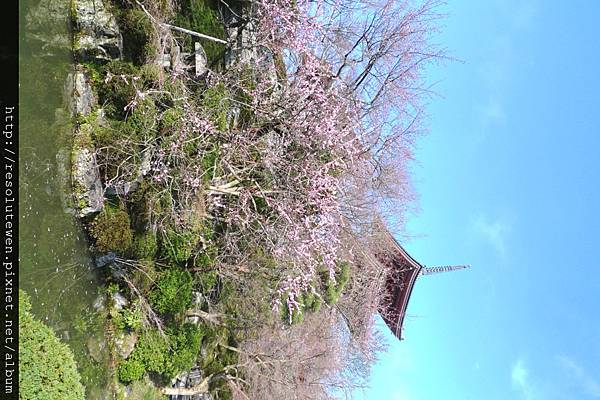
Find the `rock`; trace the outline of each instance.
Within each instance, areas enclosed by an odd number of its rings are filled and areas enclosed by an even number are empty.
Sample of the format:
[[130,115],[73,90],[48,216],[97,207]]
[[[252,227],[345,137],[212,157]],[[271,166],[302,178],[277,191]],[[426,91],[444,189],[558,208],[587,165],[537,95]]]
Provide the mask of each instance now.
[[92,87],[86,74],[83,70],[80,69],[68,74],[64,87],[64,94],[65,104],[70,113],[75,116],[80,115],[89,115],[96,106],[97,104],[97,99],[93,91]]
[[125,359],[128,358],[134,349],[135,345],[137,342],[139,336],[137,332],[130,332],[132,333],[122,334],[114,340],[115,344],[118,354]]
[[99,256],[94,259],[94,263],[97,268],[101,268],[105,266],[114,262],[116,258],[116,254],[114,252],[110,252],[104,255],[100,256]]
[[205,51],[199,42],[194,42],[195,50],[194,48],[195,70],[195,75],[198,76],[204,74],[207,70],[207,56]]
[[[204,295],[199,291],[192,291],[192,304],[189,311],[194,312],[199,310],[202,311],[202,307],[206,301]],[[194,324],[198,324],[204,321],[198,316],[192,315],[187,315],[185,318],[185,322]]]
[[105,339],[96,337],[91,337],[86,341],[86,346],[90,355],[94,361],[98,362],[102,362],[104,359],[106,354],[105,350],[107,347],[107,343]]
[[104,4],[105,0],[74,0],[72,8],[72,18],[74,23],[73,48],[76,58],[83,61],[88,60],[108,60],[120,58],[122,55],[122,50],[123,40],[115,18],[110,12]]
[[122,293],[118,292],[117,292],[113,294],[111,298],[113,306],[116,310],[120,310],[125,307],[129,304],[129,302]]
[[68,18],[68,2],[63,0],[41,0],[36,7],[30,9],[25,18],[25,28],[26,38],[34,42],[38,42],[44,51],[41,55],[46,55],[51,56],[61,52],[68,52],[71,45],[70,37],[67,32]]
[[122,266],[115,263],[111,264],[110,265],[110,270],[111,276],[115,279],[121,279],[125,276],[127,272],[126,271]]
[[74,203],[79,217],[85,217],[103,210],[104,193],[101,182],[99,169],[97,164],[95,152],[92,141],[92,126],[88,122],[75,129],[74,137],[74,141],[71,158],[72,185],[73,189]]
[[[188,371],[180,374],[175,378],[171,382],[171,387],[178,388],[190,388],[195,386],[201,383],[202,379],[204,378],[201,369],[197,366]],[[169,398],[171,400],[211,400],[213,399],[210,393],[200,393],[202,394],[188,395],[170,395]]]
[[106,303],[106,297],[104,294],[100,294],[95,300],[93,304],[93,308],[97,311],[99,312],[105,309]]

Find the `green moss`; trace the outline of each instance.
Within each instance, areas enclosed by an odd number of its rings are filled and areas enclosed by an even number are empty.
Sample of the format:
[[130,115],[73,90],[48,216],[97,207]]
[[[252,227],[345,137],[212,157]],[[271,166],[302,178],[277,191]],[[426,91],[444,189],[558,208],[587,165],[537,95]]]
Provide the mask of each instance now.
[[[226,39],[224,26],[220,18],[215,4],[205,0],[180,0],[180,13],[176,16],[175,24],[188,29],[222,39]],[[222,59],[222,55],[225,49],[224,45],[209,41],[202,41],[202,45],[207,55],[209,65],[219,63]],[[184,35],[183,39],[186,46],[191,49],[193,47],[192,40],[188,35]]]
[[213,290],[213,288],[217,285],[218,281],[218,275],[217,271],[208,271],[210,272],[205,272],[197,274],[197,279],[199,283],[200,289],[201,287],[203,293],[207,293]]
[[136,258],[141,259],[152,259],[156,255],[158,247],[156,237],[152,232],[145,232],[145,233],[137,235],[134,238],[132,249],[133,254]]
[[146,378],[146,379],[137,381],[131,384],[129,388],[131,390],[127,396],[127,400],[165,400],[166,398],[158,388],[154,386],[154,385],[150,379]]
[[206,183],[210,182],[213,176],[219,176],[219,171],[220,149],[218,144],[214,144],[204,152],[201,159],[202,173],[202,180]]
[[77,8],[76,1],[74,0],[70,0],[69,3],[69,19],[71,26],[71,28],[75,27],[77,23]]
[[149,295],[150,302],[155,309],[161,313],[177,313],[183,311],[191,305],[192,299],[193,278],[189,272],[180,268],[173,268],[162,272],[156,283],[155,287]]
[[200,238],[200,234],[191,230],[179,231],[168,229],[163,235],[161,246],[161,255],[174,263],[178,264],[185,263],[193,254],[197,249]]
[[125,58],[137,65],[141,65],[153,57],[156,53],[152,43],[152,39],[154,35],[154,28],[152,22],[146,13],[140,9],[139,8],[123,10],[120,14],[118,19],[120,28],[123,36],[123,53]]
[[229,99],[229,94],[224,84],[220,83],[219,84],[208,88],[202,93],[201,105],[208,111],[211,121],[219,131],[225,131],[228,126],[228,112],[231,107],[231,103]]
[[[101,82],[97,85],[97,90],[100,104],[108,104],[113,107],[106,107],[110,112],[111,116],[118,119],[123,119],[126,115],[124,108],[135,96],[135,88],[130,79],[134,76],[139,76],[140,72],[138,67],[131,63],[118,60],[114,60],[101,67],[101,71],[103,78]],[[110,74],[111,79],[104,79]]]
[[183,115],[183,110],[179,108],[169,108],[162,113],[161,118],[161,131],[166,134],[169,134],[181,126]]
[[110,206],[106,206],[102,212],[90,223],[90,234],[95,241],[95,245],[98,250],[102,252],[114,251],[121,254],[126,253],[132,244],[133,234],[130,224],[129,216],[126,211],[116,207]]
[[252,107],[252,103],[253,99],[248,90],[244,89],[238,89],[235,94],[235,98],[236,104],[239,108],[239,112],[238,119],[237,123],[239,127],[246,127],[250,126],[254,123],[255,119],[255,113]]
[[273,59],[276,73],[277,77],[280,82],[287,82],[287,73],[284,58],[282,54],[278,53],[274,55]]
[[38,320],[34,318],[30,311],[31,307],[29,298],[25,292],[19,291],[19,375],[20,399],[52,400],[56,399],[75,400],[84,400],[84,389],[75,363],[73,354],[67,345],[61,342],[51,329]]

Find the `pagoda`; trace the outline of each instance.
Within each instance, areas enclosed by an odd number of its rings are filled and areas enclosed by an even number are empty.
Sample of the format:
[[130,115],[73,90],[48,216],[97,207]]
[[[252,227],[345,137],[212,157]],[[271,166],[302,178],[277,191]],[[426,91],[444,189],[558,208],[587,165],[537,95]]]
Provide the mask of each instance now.
[[378,257],[378,261],[386,265],[389,270],[386,281],[386,295],[380,306],[380,314],[387,325],[398,339],[402,340],[403,325],[409,300],[417,278],[422,275],[426,275],[469,268],[469,265],[426,267],[415,260],[397,241],[388,230],[386,243],[388,244],[385,254]]

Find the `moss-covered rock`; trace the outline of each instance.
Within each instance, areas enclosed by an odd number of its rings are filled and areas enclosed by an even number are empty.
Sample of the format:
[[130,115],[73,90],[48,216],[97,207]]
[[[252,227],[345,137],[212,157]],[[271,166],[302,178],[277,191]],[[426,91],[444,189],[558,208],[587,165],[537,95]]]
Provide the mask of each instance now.
[[126,113],[125,108],[134,97],[136,93],[136,88],[132,80],[133,77],[140,75],[139,68],[132,63],[119,60],[113,60],[105,65],[101,66],[99,70],[102,78],[95,86],[99,99],[99,103],[110,105],[107,107],[109,116],[119,119],[124,119]]
[[89,123],[84,123],[76,128],[74,133],[73,146],[71,154],[71,173],[74,202],[79,217],[85,217],[102,210],[104,197],[101,180],[92,139],[93,125]]
[[71,19],[74,34],[73,41],[73,49],[77,60],[86,61],[92,60],[101,62],[121,57],[121,50],[123,46],[122,37],[116,19],[107,7],[107,0],[71,0]]
[[132,244],[133,234],[130,224],[129,216],[126,211],[114,206],[108,206],[90,223],[90,234],[94,240],[96,248],[102,252],[113,251],[122,254],[127,252]]
[[152,22],[146,13],[142,10],[138,8],[123,10],[120,14],[118,20],[123,37],[123,49],[124,57],[137,65],[141,65],[155,56],[155,50],[152,41],[154,34],[154,28]]

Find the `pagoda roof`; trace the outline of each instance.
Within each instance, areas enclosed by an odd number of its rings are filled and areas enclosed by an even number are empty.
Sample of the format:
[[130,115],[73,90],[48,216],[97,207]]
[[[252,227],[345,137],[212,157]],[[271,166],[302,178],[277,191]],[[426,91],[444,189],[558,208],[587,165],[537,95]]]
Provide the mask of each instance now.
[[424,267],[411,256],[396,240],[388,231],[388,242],[391,248],[384,260],[380,260],[391,267],[388,277],[386,287],[387,292],[386,303],[381,305],[382,316],[387,325],[398,339],[402,340],[402,333],[403,325],[409,300],[417,278]]

